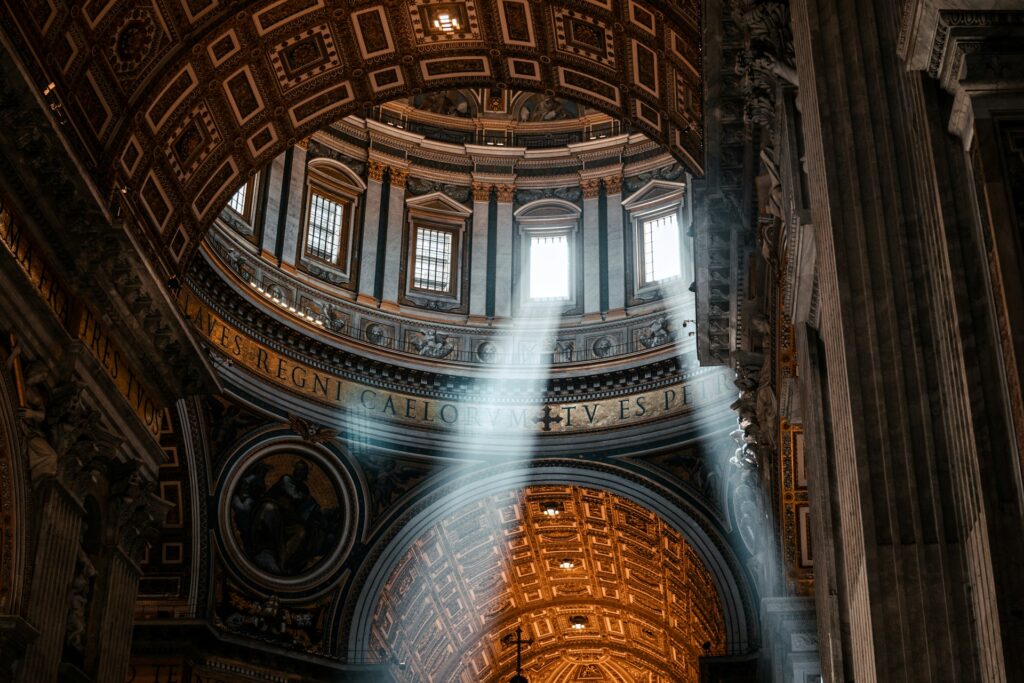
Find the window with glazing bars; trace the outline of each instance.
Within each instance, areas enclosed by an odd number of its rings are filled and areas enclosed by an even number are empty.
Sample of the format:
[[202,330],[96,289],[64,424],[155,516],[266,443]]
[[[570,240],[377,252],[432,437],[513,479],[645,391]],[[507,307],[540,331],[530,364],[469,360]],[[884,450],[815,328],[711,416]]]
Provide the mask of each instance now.
[[536,235],[531,238],[530,247],[530,298],[534,300],[562,300],[570,298],[570,276],[569,239],[567,234],[557,234],[555,235]]
[[314,191],[311,195],[311,201],[307,234],[307,249],[310,254],[318,258],[333,262],[337,259],[344,215],[344,206]]
[[452,276],[452,256],[453,234],[448,231],[418,226],[416,233],[416,248],[413,286],[418,289],[437,292],[451,292]]
[[677,216],[675,212],[643,222],[643,271],[645,283],[653,283],[677,277],[681,275],[679,230]]
[[246,204],[248,188],[248,183],[245,183],[229,200],[228,207],[240,215],[245,216],[246,210]]

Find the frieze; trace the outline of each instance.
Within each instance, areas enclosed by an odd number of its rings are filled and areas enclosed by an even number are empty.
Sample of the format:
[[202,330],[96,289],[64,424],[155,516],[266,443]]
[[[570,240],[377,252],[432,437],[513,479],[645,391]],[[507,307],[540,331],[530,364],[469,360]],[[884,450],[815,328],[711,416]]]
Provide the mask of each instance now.
[[216,352],[260,379],[311,400],[345,409],[349,413],[429,429],[454,429],[513,432],[566,433],[641,424],[674,416],[686,415],[701,406],[717,404],[735,393],[726,373],[698,371],[655,388],[641,389],[619,397],[586,401],[560,399],[546,406],[539,404],[543,396],[483,397],[476,391],[454,392],[442,401],[429,394],[387,389],[345,376],[333,368],[288,355],[250,337],[184,288],[179,298],[179,304],[196,329]]
[[[419,323],[360,306],[347,300],[307,286],[291,275],[278,269],[268,270],[265,264],[253,254],[236,244],[229,234],[217,227],[206,242],[228,267],[245,282],[256,283],[318,319],[324,331],[329,331],[344,339],[361,340],[365,338],[360,331],[375,323],[401,332],[416,331]],[[618,339],[609,355],[597,356],[591,352],[556,356],[554,363],[559,366],[596,359],[626,358],[636,355],[665,349],[675,339],[663,334],[647,336],[643,342],[636,331],[650,331],[651,325],[665,318],[663,313],[653,312],[618,321],[594,323],[580,326],[573,330],[561,330],[555,336],[561,339],[571,338],[578,349],[587,348],[587,335],[609,335]],[[448,321],[433,325],[439,332],[468,340],[461,352],[448,357],[449,361],[474,365],[492,364],[496,362],[522,364],[510,355],[519,346],[515,334]],[[520,190],[517,194],[532,201],[545,195],[566,199],[574,197],[580,202],[579,187],[544,192],[540,191]],[[478,347],[485,342],[493,343],[494,354],[482,356],[469,350]],[[444,312],[447,304],[441,300],[431,309]]]
[[82,341],[114,384],[116,388],[155,439],[159,434],[159,403],[150,396],[142,381],[142,376],[130,368],[128,359],[120,345],[83,302],[74,299],[32,242],[27,232],[21,228],[8,209],[0,205],[0,240],[52,313],[73,338]]
[[[208,304],[216,300],[217,310],[237,325],[241,325],[254,339],[284,353],[300,348],[315,366],[350,368],[352,378],[360,377],[374,385],[416,391],[425,386],[434,387],[434,395],[442,398],[466,392],[478,382],[469,371],[462,375],[436,374],[436,366],[410,367],[368,357],[365,351],[353,353],[341,347],[327,344],[296,329],[265,313],[237,291],[208,266],[194,269],[189,284],[196,296]],[[552,374],[548,381],[550,395],[579,395],[584,391],[588,399],[605,398],[632,393],[638,387],[651,385],[666,386],[697,366],[692,353],[684,352],[642,363],[632,360],[627,366],[593,375],[593,382],[582,388],[571,375]],[[390,320],[394,323],[370,323],[365,329],[353,324],[352,329],[359,332],[350,339],[364,341],[364,331],[375,330],[372,340],[367,333],[365,341],[390,350],[395,348],[396,330],[402,319],[381,314],[379,320]],[[510,397],[524,391],[535,395],[535,383],[531,380],[510,379],[501,387]],[[474,349],[481,362],[492,362],[501,358],[497,343],[489,353],[482,353],[485,342]],[[529,348],[538,349],[539,341],[532,337]],[[434,330],[449,331],[448,327],[435,326]]]

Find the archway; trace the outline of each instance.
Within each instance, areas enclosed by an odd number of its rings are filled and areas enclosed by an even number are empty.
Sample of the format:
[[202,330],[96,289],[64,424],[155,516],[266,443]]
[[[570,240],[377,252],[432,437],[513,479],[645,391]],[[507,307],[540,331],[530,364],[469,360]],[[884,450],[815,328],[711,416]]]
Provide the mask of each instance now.
[[[411,555],[423,539],[462,511],[478,509],[482,501],[503,498],[504,508],[508,509],[509,497],[524,489],[537,492],[528,496],[534,505],[542,498],[562,502],[563,510],[575,511],[585,491],[591,491],[595,499],[620,500],[623,507],[642,511],[664,525],[665,538],[675,538],[691,549],[694,562],[707,577],[720,602],[723,642],[711,642],[715,651],[743,652],[755,633],[757,619],[750,608],[749,590],[731,552],[713,523],[695,506],[681,501],[667,492],[657,491],[647,482],[632,480],[612,470],[591,465],[586,469],[559,464],[538,462],[533,468],[511,470],[474,477],[474,486],[468,488],[455,485],[408,521],[386,545],[366,579],[355,609],[349,641],[349,653],[367,652],[381,645],[381,597],[394,588],[394,581],[409,564]],[[559,607],[573,603],[572,599],[555,599],[511,610],[509,620],[495,615],[497,643],[521,618],[524,623],[536,617],[547,624],[564,622],[573,615],[559,612]],[[578,673],[571,662],[551,659],[549,676],[555,671]],[[494,670],[478,671],[473,675],[505,675],[508,662],[507,655]],[[610,676],[615,674],[617,657],[610,654],[601,666]],[[566,552],[568,559],[580,558],[582,570],[593,558],[587,559],[585,552]],[[608,624],[607,615],[594,613],[587,616],[589,624]],[[619,598],[602,600],[588,595],[595,605],[613,608]],[[537,570],[557,572],[560,568],[556,564]],[[496,504],[488,514],[496,514],[502,504]],[[546,652],[539,641],[536,656]],[[548,652],[560,646],[552,639]],[[478,608],[488,608],[488,601],[484,601]],[[560,555],[546,560],[564,560]],[[553,614],[543,614],[549,608]]]

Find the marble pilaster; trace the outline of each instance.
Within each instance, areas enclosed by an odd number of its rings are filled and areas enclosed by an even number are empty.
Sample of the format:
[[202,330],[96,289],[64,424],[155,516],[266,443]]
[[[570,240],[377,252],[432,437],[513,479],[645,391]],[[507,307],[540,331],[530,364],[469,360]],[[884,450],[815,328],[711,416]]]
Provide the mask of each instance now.
[[267,195],[266,204],[263,208],[262,227],[260,238],[260,248],[263,253],[272,257],[276,252],[278,240],[278,229],[282,200],[283,180],[285,165],[285,154],[280,154],[268,165],[263,173],[262,182],[267,184],[270,189]]
[[506,318],[512,315],[512,287],[513,237],[514,222],[513,217],[513,204],[515,193],[514,185],[497,185],[497,222],[495,284],[495,316],[499,318]]
[[396,309],[401,285],[401,273],[403,246],[405,235],[405,192],[408,170],[392,167],[390,175],[390,191],[389,196],[385,255],[383,264],[384,270],[382,302]]
[[600,257],[599,213],[601,180],[597,178],[590,178],[581,180],[583,195],[583,207],[582,224],[584,287],[582,294],[584,316],[598,317],[601,311],[600,290],[600,273],[599,269]]
[[292,148],[292,160],[290,177],[284,180],[288,187],[285,225],[283,235],[283,242],[279,247],[282,263],[292,267],[296,266],[299,250],[299,242],[304,222],[302,214],[305,201],[307,145],[301,142]]
[[358,296],[361,303],[375,303],[374,293],[377,267],[377,254],[383,181],[386,165],[379,161],[371,159],[368,163],[367,189],[364,195],[364,207],[359,262]]
[[91,653],[89,669],[95,671],[97,681],[120,681],[126,678],[130,657],[136,598],[140,573],[138,566],[118,547],[108,548],[104,571],[98,573],[102,583],[97,589],[92,608],[97,614],[94,624],[93,642],[103,644]]
[[622,176],[614,176],[605,179],[605,184],[607,195],[608,255],[608,306],[610,312],[624,311],[625,306],[625,243],[626,237],[623,217],[622,200]]
[[[820,298],[819,319],[826,413],[822,422],[827,435],[808,433],[809,443],[829,444],[827,450],[807,450],[809,478],[829,482],[828,509],[811,509],[817,520],[828,515],[834,524],[830,539],[813,527],[814,547],[833,544],[837,565],[836,600],[819,590],[819,602],[835,611],[819,619],[822,643],[839,649],[842,655],[824,657],[824,679],[868,681],[1009,681],[1024,676],[1019,641],[1020,620],[1001,619],[1006,604],[1019,604],[1020,587],[993,577],[994,553],[1000,552],[989,515],[1003,514],[990,496],[1000,487],[999,464],[1005,461],[1005,430],[992,429],[977,411],[1001,411],[999,392],[979,392],[974,354],[990,347],[991,321],[967,300],[963,282],[984,267],[966,211],[968,182],[949,178],[949,169],[963,163],[952,154],[958,141],[945,134],[944,95],[925,75],[908,71],[897,50],[901,4],[878,0],[854,4],[839,0],[796,0],[791,4],[806,161],[819,268]],[[1002,492],[1019,505],[1020,496],[1004,488]]]
[[492,185],[485,183],[473,183],[473,201],[472,240],[470,266],[469,315],[475,317],[482,317],[486,315],[488,232],[489,209]]

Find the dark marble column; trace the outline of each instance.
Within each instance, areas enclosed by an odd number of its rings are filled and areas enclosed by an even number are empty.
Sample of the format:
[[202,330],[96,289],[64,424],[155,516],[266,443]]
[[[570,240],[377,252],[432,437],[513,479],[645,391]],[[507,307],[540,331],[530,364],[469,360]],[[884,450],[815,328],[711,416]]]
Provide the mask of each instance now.
[[65,642],[68,607],[68,598],[80,544],[81,527],[84,510],[74,497],[57,481],[48,481],[40,485],[42,498],[35,560],[26,617],[38,632],[38,636],[28,647],[22,664],[17,673],[16,680],[28,683],[57,680]]
[[125,681],[130,657],[136,598],[140,573],[139,566],[117,546],[107,550],[103,571],[99,572],[100,583],[92,607],[96,614],[92,639],[97,646],[91,653],[89,670],[95,671],[96,681]]
[[[983,268],[972,234],[972,216],[962,205],[969,182],[955,153],[959,141],[947,134],[941,89],[925,75],[908,71],[897,50],[901,5],[890,0],[793,0],[792,10],[804,138],[818,261],[824,416],[807,436],[824,449],[808,449],[808,468],[826,472],[812,479],[828,482],[827,509],[815,509],[815,517],[829,516],[830,539],[815,531],[816,548],[831,543],[837,568],[834,595],[819,594],[819,605],[832,601],[831,613],[821,618],[824,680],[889,681],[1024,680],[1018,655],[1006,651],[1015,628],[1000,616],[1002,593],[1019,609],[1015,590],[999,583],[991,515],[999,506],[984,466],[993,443],[1005,443],[1005,429],[996,429],[986,418],[1003,410],[1000,399],[979,390],[983,372],[977,368],[977,353],[991,351],[991,321],[983,308],[969,304],[965,284]],[[1005,503],[1019,505],[1019,495],[1004,487]],[[841,647],[841,653],[832,657],[827,647]]]

